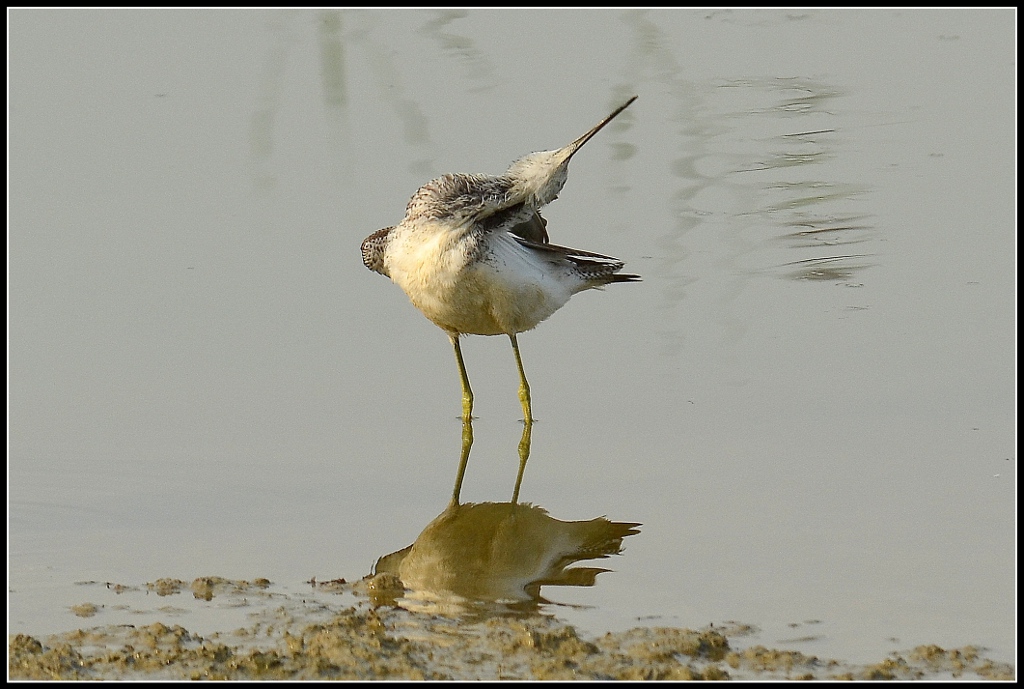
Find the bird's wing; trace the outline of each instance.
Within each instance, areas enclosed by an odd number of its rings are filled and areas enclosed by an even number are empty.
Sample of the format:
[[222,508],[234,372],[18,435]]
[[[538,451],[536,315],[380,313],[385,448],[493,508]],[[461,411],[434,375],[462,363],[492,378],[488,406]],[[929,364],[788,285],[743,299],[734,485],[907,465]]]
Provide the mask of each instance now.
[[390,238],[390,234],[395,227],[388,227],[373,233],[364,240],[361,245],[361,251],[363,263],[367,268],[384,275],[390,277],[384,264],[384,257],[385,249]]
[[526,247],[536,250],[560,255],[567,258],[577,258],[598,259],[593,263],[602,262],[607,262],[616,263],[622,266],[623,262],[616,258],[609,256],[587,251],[574,249],[548,243],[542,243],[531,240],[520,235],[516,237],[518,243]]
[[535,242],[517,235],[516,239],[519,244],[536,252],[546,254],[554,258],[556,262],[563,261],[571,265],[578,275],[588,281],[588,287],[600,286],[613,282],[632,282],[641,280],[639,275],[618,273],[625,266],[622,261],[613,257],[583,250],[579,250],[552,244]]
[[511,182],[506,177],[470,174],[446,174],[422,186],[414,195],[407,206],[405,222],[430,221],[441,221],[456,226],[470,226],[475,233],[509,232],[518,237],[537,244],[548,244],[546,221],[531,204],[513,195]]
[[429,182],[418,189],[407,205],[405,222],[432,221],[440,220],[455,225],[486,223],[484,230],[488,231],[506,223],[516,224],[529,219],[529,213],[521,200],[514,199],[511,195],[511,185],[505,178],[478,174],[446,174]]
[[530,217],[524,221],[511,227],[507,231],[521,239],[523,239],[535,244],[548,244],[549,238],[546,229],[547,221],[541,216],[539,212],[534,211]]

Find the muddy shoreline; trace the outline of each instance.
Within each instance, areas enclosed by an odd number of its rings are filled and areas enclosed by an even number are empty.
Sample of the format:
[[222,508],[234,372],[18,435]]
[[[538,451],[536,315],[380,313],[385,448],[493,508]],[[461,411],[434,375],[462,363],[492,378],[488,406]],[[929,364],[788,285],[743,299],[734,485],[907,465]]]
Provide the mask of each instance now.
[[[200,600],[252,606],[251,625],[202,635],[177,624],[161,622],[93,626],[44,637],[9,634],[9,675],[11,679],[149,679],[316,680],[417,679],[423,680],[632,679],[667,680],[703,679],[912,680],[918,679],[1013,680],[1016,668],[987,658],[981,648],[943,649],[936,645],[919,646],[863,666],[807,655],[798,651],[743,644],[752,627],[740,624],[699,629],[644,627],[596,636],[587,635],[539,609],[478,612],[415,613],[402,607],[401,592],[386,575],[355,582],[309,582],[318,594],[353,594],[354,605],[327,605],[311,597],[277,592],[267,579],[245,581],[203,576],[191,582],[163,578],[140,587],[123,587],[163,596],[190,595]],[[70,612],[88,620],[103,606],[85,601]]]

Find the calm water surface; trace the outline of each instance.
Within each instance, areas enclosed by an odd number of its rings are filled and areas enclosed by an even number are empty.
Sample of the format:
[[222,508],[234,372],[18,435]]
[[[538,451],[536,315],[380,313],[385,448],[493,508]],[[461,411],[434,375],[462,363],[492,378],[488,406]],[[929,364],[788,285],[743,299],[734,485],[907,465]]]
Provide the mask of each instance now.
[[[760,628],[755,641],[858,662],[923,643],[983,645],[1001,661],[1016,655],[1016,398],[1015,11],[17,11],[10,15],[9,394],[9,622],[11,630],[43,634],[82,626],[66,607],[89,599],[75,581],[139,584],[161,577],[267,577],[287,590],[310,578],[360,577],[378,556],[408,545],[448,500],[460,452],[459,385],[448,341],[390,282],[362,267],[357,247],[367,234],[398,221],[414,189],[441,172],[500,172],[520,154],[565,145],[634,93],[640,99],[574,158],[568,184],[547,213],[552,241],[621,257],[645,282],[582,294],[520,342],[538,419],[521,497],[562,519],[608,518],[644,524],[593,589],[546,589],[552,612],[595,633],[643,624],[697,627],[734,619]],[[471,502],[508,500],[515,479],[521,422],[515,364],[506,338],[473,337],[463,345],[479,416],[462,498]],[[237,620],[217,614],[181,620],[189,629],[230,628]],[[111,609],[87,624],[121,621]]]

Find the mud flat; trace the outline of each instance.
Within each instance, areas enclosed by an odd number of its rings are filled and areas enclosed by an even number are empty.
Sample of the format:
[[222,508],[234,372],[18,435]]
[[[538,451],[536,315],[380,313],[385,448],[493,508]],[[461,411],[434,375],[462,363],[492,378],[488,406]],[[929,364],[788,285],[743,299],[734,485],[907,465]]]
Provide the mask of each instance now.
[[[106,614],[138,615],[140,624],[106,624],[43,637],[9,634],[9,675],[11,679],[162,679],[309,680],[418,679],[426,680],[629,679],[677,680],[704,679],[912,680],[916,679],[1015,680],[1015,667],[985,658],[983,650],[972,647],[946,649],[930,644],[890,655],[870,665],[855,665],[792,651],[742,643],[752,628],[741,624],[699,629],[644,627],[594,637],[536,609],[458,611],[435,604],[433,611],[409,611],[393,578],[381,575],[356,582],[309,582],[309,593],[280,593],[267,579],[237,580],[203,576],[190,582],[169,578],[139,586],[90,583],[100,603],[85,601],[68,611],[84,619],[101,618]],[[143,611],[136,601],[116,606],[103,601],[99,586],[107,595],[150,602],[172,595],[245,609],[250,623],[236,629],[200,634],[172,622],[183,608],[168,606]],[[154,615],[170,620],[149,622]]]

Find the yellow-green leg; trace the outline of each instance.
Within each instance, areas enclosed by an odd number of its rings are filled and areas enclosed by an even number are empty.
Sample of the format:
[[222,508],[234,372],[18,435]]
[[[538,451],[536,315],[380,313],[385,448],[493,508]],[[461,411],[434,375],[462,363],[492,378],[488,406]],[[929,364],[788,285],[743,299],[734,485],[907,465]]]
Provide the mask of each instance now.
[[519,452],[520,462],[516,481],[511,500],[513,504],[517,503],[526,465],[530,454],[532,431],[532,420],[527,420],[524,424],[524,428],[521,440],[518,448]]
[[515,334],[509,334],[520,378],[519,398],[523,407],[524,415],[524,421],[530,424],[534,420],[532,416],[532,408],[530,390],[525,374],[518,346],[517,339]]
[[533,421],[531,396],[528,382],[526,378],[517,341],[516,334],[509,334],[512,345],[520,378],[519,398],[523,408],[524,416],[524,428],[521,440],[518,447],[520,460],[517,477],[511,501],[513,503],[517,503],[525,469],[530,453],[532,438],[532,425]]
[[463,417],[462,444],[459,466],[451,500],[449,507],[459,505],[461,489],[473,441],[472,418],[468,416]]
[[454,348],[462,389],[463,420],[471,419],[473,403],[473,396],[463,359],[458,334],[450,334],[449,336]]

